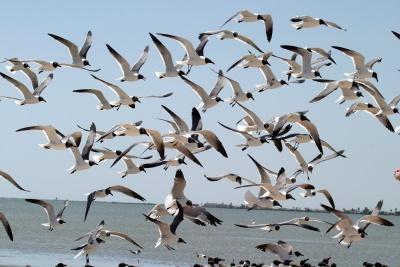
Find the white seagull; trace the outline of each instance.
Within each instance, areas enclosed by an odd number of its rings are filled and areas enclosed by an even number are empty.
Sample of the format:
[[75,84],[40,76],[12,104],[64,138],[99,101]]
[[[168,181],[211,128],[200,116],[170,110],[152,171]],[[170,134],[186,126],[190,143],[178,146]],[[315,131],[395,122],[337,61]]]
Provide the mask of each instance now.
[[35,204],[39,205],[39,206],[43,207],[48,217],[49,222],[47,223],[43,223],[42,225],[46,227],[49,227],[49,230],[52,231],[54,230],[54,227],[64,224],[65,222],[62,218],[63,213],[65,210],[69,202],[67,199],[64,203],[63,207],[56,216],[53,205],[45,201],[36,199],[25,199],[25,201]]
[[108,44],[106,44],[107,47],[109,51],[114,58],[117,62],[120,68],[123,73],[123,76],[118,79],[122,82],[127,81],[136,81],[141,79],[143,80],[147,79],[141,74],[139,74],[140,69],[146,61],[149,54],[149,46],[146,46],[143,52],[140,57],[135,64],[131,68],[128,61],[123,57],[115,50]]

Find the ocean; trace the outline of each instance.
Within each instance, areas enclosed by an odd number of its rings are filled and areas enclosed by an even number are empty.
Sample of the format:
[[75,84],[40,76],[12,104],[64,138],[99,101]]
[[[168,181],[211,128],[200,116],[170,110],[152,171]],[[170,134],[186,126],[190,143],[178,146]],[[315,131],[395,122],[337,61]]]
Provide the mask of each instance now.
[[[270,263],[275,259],[272,254],[259,251],[254,247],[260,244],[282,240],[290,243],[314,264],[325,257],[331,257],[338,266],[361,266],[364,261],[374,262],[379,261],[390,266],[400,266],[400,232],[397,227],[369,226],[368,235],[363,241],[356,243],[349,249],[337,244],[337,240],[331,238],[332,234],[326,235],[327,224],[313,224],[321,229],[321,234],[296,227],[283,227],[280,231],[270,233],[257,229],[245,229],[234,226],[234,223],[273,223],[307,215],[334,222],[335,218],[331,214],[315,212],[276,211],[212,208],[208,210],[224,222],[218,227],[209,226],[205,227],[196,225],[186,220],[179,226],[177,232],[188,244],[175,245],[176,251],[169,251],[163,247],[153,248],[159,235],[156,225],[144,219],[141,213],[146,213],[153,206],[148,204],[138,204],[99,202],[95,201],[92,205],[87,221],[83,222],[86,202],[71,201],[64,214],[65,224],[51,231],[40,225],[48,220],[42,207],[28,203],[21,199],[0,199],[0,211],[4,213],[10,222],[14,235],[14,243],[9,240],[4,230],[0,228],[0,266],[25,266],[50,267],[62,262],[70,266],[85,266],[85,256],[73,260],[76,251],[69,250],[82,244],[73,240],[95,227],[101,220],[105,219],[106,229],[126,233],[145,248],[141,254],[135,255],[128,251],[138,249],[126,241],[116,238],[108,239],[90,258],[90,263],[97,267],[106,267],[117,266],[122,262],[142,266],[190,266],[196,263],[206,263],[205,259],[196,258],[196,252],[225,259],[227,264],[240,259],[248,259],[252,262],[261,262]],[[397,226],[400,225],[400,218],[395,216],[384,216]],[[55,206],[56,214],[63,205],[63,201],[49,201]],[[171,218],[162,218],[163,221],[171,221]],[[355,218],[361,215],[350,215]]]

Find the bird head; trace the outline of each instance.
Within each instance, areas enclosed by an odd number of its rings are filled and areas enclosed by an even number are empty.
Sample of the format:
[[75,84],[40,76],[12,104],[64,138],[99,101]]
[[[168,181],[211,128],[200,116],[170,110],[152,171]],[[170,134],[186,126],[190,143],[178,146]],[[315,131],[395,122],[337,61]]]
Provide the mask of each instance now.
[[363,95],[361,91],[357,91],[356,94],[357,97],[363,97]]
[[38,99],[39,102],[47,102],[43,97],[39,96]]
[[215,63],[210,59],[206,57],[205,58],[205,63],[208,64],[214,64],[215,66]]
[[141,102],[138,97],[134,96],[131,97],[131,98],[133,102],[136,102],[141,103]]
[[110,187],[108,188],[106,188],[105,191],[106,195],[110,195],[113,196],[112,192],[111,191]]
[[115,153],[117,156],[121,155],[122,151],[120,150],[116,150]]
[[88,161],[89,166],[97,165],[99,164],[95,162],[90,160],[89,163]]
[[286,199],[291,199],[296,200],[291,194],[286,194]]
[[59,224],[65,224],[66,222],[64,220],[60,219],[58,220]]
[[279,225],[275,225],[274,227],[275,231],[279,231],[280,230],[280,226]]
[[145,82],[146,78],[141,74],[138,74],[138,79],[144,80]]
[[250,99],[255,100],[252,93],[251,92],[247,92],[246,95],[247,98],[252,98]]
[[91,66],[88,60],[87,59],[83,59],[82,62],[84,65],[85,66]]
[[186,242],[181,238],[179,238],[178,241],[178,243],[185,243],[186,245]]
[[273,201],[273,206],[277,206],[282,207],[282,206],[278,201],[274,200]]
[[224,100],[223,100],[219,97],[217,97],[215,98],[216,102],[224,102]]
[[378,74],[375,72],[373,72],[372,75],[372,77],[376,79],[377,83],[378,81]]
[[146,173],[146,171],[143,165],[141,165],[140,167],[139,165],[139,170]]
[[57,62],[52,62],[52,66],[55,68],[60,67],[62,66]]
[[142,135],[147,135],[148,136],[149,135],[146,130],[146,129],[142,127],[139,129],[139,133]]
[[280,84],[283,85],[290,85],[284,80],[280,80]]

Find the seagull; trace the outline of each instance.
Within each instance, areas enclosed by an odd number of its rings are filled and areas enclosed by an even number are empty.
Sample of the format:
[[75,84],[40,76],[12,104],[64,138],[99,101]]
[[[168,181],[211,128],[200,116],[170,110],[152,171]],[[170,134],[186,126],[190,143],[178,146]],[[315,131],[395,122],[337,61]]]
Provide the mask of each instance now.
[[250,147],[257,147],[263,145],[264,143],[268,143],[268,140],[266,136],[256,137],[244,131],[238,130],[225,125],[220,122],[218,122],[221,126],[231,131],[235,132],[239,134],[244,138],[246,139],[246,142],[245,143],[236,145],[238,147],[242,147],[241,150],[243,151]]
[[122,157],[122,159],[126,167],[126,169],[117,173],[122,175],[121,178],[125,178],[127,175],[132,174],[137,174],[141,172],[146,172],[145,168],[143,164],[138,166],[133,162],[131,158]]
[[88,134],[87,140],[84,147],[83,146],[82,152],[80,152],[78,147],[76,146],[69,147],[74,157],[75,161],[75,163],[69,170],[71,174],[75,173],[76,171],[80,171],[85,170],[89,168],[94,165],[98,165],[97,163],[91,160],[89,160],[89,155],[94,143],[95,138],[96,134],[96,127],[94,123],[92,123],[90,129],[89,136]]
[[220,69],[219,74],[217,80],[212,90],[208,95],[204,88],[193,82],[181,75],[181,79],[193,89],[193,90],[201,100],[201,104],[196,108],[201,109],[204,113],[207,109],[211,108],[217,105],[219,101],[220,102],[224,102],[223,101],[218,95],[225,85],[225,79],[221,70]]
[[199,39],[202,39],[203,36],[207,36],[216,35],[220,40],[229,39],[233,39],[248,45],[252,47],[261,53],[264,53],[251,39],[238,33],[238,32],[227,30],[214,30],[212,31],[207,31],[199,34]]
[[321,77],[320,72],[316,69],[312,68],[311,63],[312,55],[312,51],[304,48],[288,45],[281,45],[281,48],[291,51],[298,54],[302,56],[302,66],[301,73],[299,73],[295,74],[296,78],[308,79],[312,79],[317,77]]
[[[15,62],[20,62],[24,64],[26,64],[24,69],[20,69],[24,72],[28,70],[25,69],[29,68],[29,65],[26,63],[31,63],[31,62],[36,64],[40,66],[37,69],[39,74],[43,72],[53,72],[55,69],[60,68],[61,68],[61,66],[58,62],[52,61],[41,60],[37,59],[29,60],[19,60],[15,58],[16,59],[10,59],[10,62],[14,63]],[[10,71],[13,72],[12,68],[10,68]],[[31,77],[30,75],[27,77]]]
[[394,226],[393,223],[377,215],[365,215],[360,218],[355,222],[351,219],[351,217],[343,212],[330,207],[323,204],[320,205],[329,212],[334,214],[339,220],[328,229],[327,233],[334,228],[335,228],[340,232],[332,238],[340,238],[339,244],[346,245],[349,249],[353,242],[362,240],[367,235],[363,226],[366,222],[368,226],[371,222],[373,224],[387,226]]
[[158,96],[158,95],[143,96],[139,97],[135,96],[129,96],[123,89],[116,85],[108,82],[99,78],[92,74],[91,75],[92,77],[105,85],[110,89],[112,90],[114,94],[118,96],[119,100],[109,102],[110,105],[115,107],[120,108],[120,106],[125,105],[130,107],[134,109],[136,105],[134,104],[137,102],[141,103],[140,99],[143,98],[163,98],[171,96],[174,93],[170,93],[163,95]]
[[99,110],[110,110],[114,108],[116,106],[114,106],[107,100],[102,92],[103,91],[101,91],[97,89],[75,89],[77,90],[73,90],[73,92],[78,93],[85,93],[92,94],[99,100],[100,104],[95,107]]
[[73,146],[79,146],[81,139],[81,132],[76,132],[70,135],[71,136],[66,136],[59,131],[59,130],[54,127],[50,125],[38,125],[26,127],[16,130],[16,132],[26,131],[33,130],[39,130],[43,132],[47,139],[48,143],[44,144],[39,144],[40,147],[47,149],[64,150],[69,148]]
[[356,51],[347,48],[336,46],[332,46],[332,48],[336,49],[344,53],[352,59],[354,67],[356,70],[356,72],[350,73],[345,73],[345,75],[354,79],[362,79],[375,78],[377,82],[378,80],[378,76],[376,72],[372,70],[372,66],[373,67],[375,63],[381,62],[382,58],[375,58],[366,63],[365,62],[365,57],[360,53]]
[[323,194],[330,204],[332,208],[335,208],[335,204],[333,199],[331,195],[328,190],[324,189],[316,190],[313,184],[297,184],[298,188],[300,188],[304,190],[306,192],[302,192],[299,194],[305,198],[309,197],[316,196],[317,193],[319,193]]
[[285,142],[286,147],[288,148],[290,153],[293,155],[300,166],[300,168],[295,171],[294,175],[301,173],[306,173],[309,180],[309,172],[313,171],[315,166],[322,162],[330,160],[340,156],[343,155],[344,151],[345,150],[341,150],[330,155],[328,155],[324,157],[322,157],[322,153],[317,156],[309,162],[307,163],[302,156],[299,151],[289,144],[289,143]]
[[263,209],[268,208],[270,209],[274,207],[282,207],[282,205],[277,201],[269,197],[256,197],[252,192],[248,191],[246,191],[244,198],[244,202],[248,209],[249,210],[251,210],[258,207]]
[[183,220],[184,219],[183,214],[183,209],[179,201],[175,201],[178,208],[178,211],[174,218],[174,219],[170,225],[156,219],[151,218],[151,217],[144,214],[142,215],[146,217],[147,221],[148,220],[156,224],[157,224],[159,230],[160,236],[155,246],[156,249],[159,245],[163,245],[169,250],[175,250],[172,246],[178,243],[186,243],[184,240],[176,235],[176,230],[179,225]]
[[36,104],[42,102],[47,102],[44,98],[40,96],[43,91],[49,84],[52,80],[53,79],[53,75],[52,73],[48,75],[48,76],[39,86],[35,87],[33,92],[30,91],[24,84],[17,80],[1,72],[0,71],[0,76],[7,80],[9,82],[13,84],[21,94],[22,94],[23,98],[17,98],[5,96],[0,96],[0,98],[7,98],[15,100],[15,103],[19,105],[32,104]]
[[[317,232],[320,232],[320,229],[315,227],[308,224],[307,224],[311,219],[308,217],[304,217],[306,218],[298,219],[296,218],[294,219],[279,223],[267,224],[246,224],[248,225],[242,224],[233,224],[236,226],[243,228],[258,228],[262,230],[264,230],[268,232],[278,231],[280,230],[282,226],[294,226],[298,227]],[[313,222],[314,221],[323,222],[318,219],[313,219]]]
[[81,49],[82,50],[77,50],[79,49],[77,45],[70,41],[62,37],[49,33],[48,35],[56,40],[68,48],[70,55],[72,59],[72,63],[70,64],[63,63],[59,65],[65,66],[84,69],[89,71],[96,72],[100,70],[101,69],[87,69],[86,66],[91,66],[88,60],[87,59],[87,54],[91,46],[92,42],[92,32],[88,30],[84,44]]
[[37,88],[39,84],[37,75],[31,70],[29,64],[25,63],[27,62],[22,62],[17,59],[19,58],[10,58],[12,59],[7,59],[4,61],[2,63],[7,61],[13,64],[13,66],[6,66],[6,68],[9,72],[14,73],[17,71],[21,71],[31,82],[32,86],[33,89]]
[[152,209],[148,212],[147,216],[148,216],[154,219],[158,219],[163,216],[170,215],[168,211],[165,207],[164,204],[155,204]]
[[346,113],[346,117],[348,117],[353,114],[358,112],[359,111],[363,111],[378,119],[380,123],[384,125],[389,131],[394,132],[394,129],[390,121],[387,116],[383,113],[382,113],[380,108],[376,107],[370,103],[366,103],[358,102],[353,104],[348,108]]
[[282,115],[278,117],[275,117],[275,121],[276,123],[274,127],[273,134],[274,135],[279,131],[281,130],[283,126],[287,123],[295,123],[297,124],[306,130],[310,134],[314,141],[318,149],[323,154],[323,150],[321,142],[318,131],[316,127],[305,115],[306,111],[301,111],[299,112],[295,112]]
[[[310,143],[310,142],[315,143],[310,134],[297,134],[293,139],[289,140],[289,143],[294,143],[294,148],[297,149],[299,145],[299,144]],[[333,152],[338,153],[338,151],[333,148],[330,144],[325,141],[321,139],[321,144],[322,146],[327,148]],[[346,156],[342,154],[342,155],[339,156],[346,158]]]
[[211,63],[211,64],[215,64],[212,60],[204,56],[200,56],[195,50],[192,43],[188,40],[182,37],[172,35],[168,34],[158,33],[156,34],[169,38],[173,39],[179,42],[179,43],[185,50],[187,57],[187,58],[181,61],[177,61],[177,64],[182,65],[200,66],[203,65]]
[[76,241],[80,240],[85,237],[89,236],[87,243],[77,248],[71,250],[80,250],[80,252],[73,258],[77,258],[85,253],[86,257],[86,263],[89,264],[89,254],[94,252],[99,244],[105,243],[105,240],[110,237],[116,237],[125,240],[134,245],[142,249],[143,247],[126,234],[120,232],[112,231],[104,229],[104,221],[102,221],[96,228],[75,240]]
[[47,223],[43,223],[42,225],[49,228],[50,231],[53,231],[56,226],[64,224],[65,222],[62,218],[63,213],[68,205],[69,201],[67,199],[64,203],[64,205],[57,215],[55,215],[54,209],[53,205],[45,201],[36,199],[25,199],[25,201],[35,204],[39,205],[44,208],[45,211],[48,217],[49,222]]
[[271,52],[267,52],[257,56],[251,53],[242,57],[231,65],[227,70],[228,73],[229,71],[237,66],[244,67],[242,68],[247,68],[251,67],[253,68],[257,68],[261,67],[265,65],[269,65],[270,67],[270,62],[269,64],[268,59],[274,54]]
[[20,186],[9,174],[5,172],[0,170],[0,176],[1,176],[6,180],[12,184],[17,188],[22,191],[31,192],[31,191],[25,189]]
[[107,47],[109,51],[114,58],[117,62],[120,68],[123,73],[123,76],[119,79],[121,82],[128,81],[146,80],[146,78],[141,74],[139,74],[140,69],[146,61],[149,54],[149,46],[146,46],[143,52],[140,57],[135,64],[131,68],[128,61],[123,57],[115,50],[108,44],[106,44]]
[[268,42],[270,42],[272,38],[273,30],[273,25],[272,16],[268,14],[260,14],[254,13],[248,10],[240,10],[228,19],[220,28],[221,28],[226,25],[226,24],[232,20],[234,20],[239,23],[244,22],[252,22],[263,21],[265,26],[265,30]]
[[116,136],[132,136],[149,135],[144,127],[140,127],[143,122],[144,121],[136,121],[138,122],[128,123],[124,123],[118,124],[116,125],[106,132],[105,132],[98,138],[96,142],[101,142],[105,140],[103,139],[111,139]]
[[184,216],[188,219],[197,224],[203,225],[209,224],[215,226],[223,222],[207,211],[205,208],[193,205],[191,200],[190,200],[185,196],[184,191],[186,185],[186,181],[182,171],[179,168],[176,172],[174,179],[174,184],[170,192],[165,199],[164,203],[165,207],[170,214],[175,214],[177,210],[177,203],[179,202],[183,209]]
[[336,90],[340,88],[341,96],[335,101],[342,105],[346,101],[350,101],[355,100],[363,96],[362,92],[358,89],[358,85],[357,80],[349,79],[338,80],[318,79],[312,79],[315,81],[325,83],[324,89],[316,96],[308,102],[313,103],[321,100]]
[[[103,147],[105,148],[92,148],[92,151],[96,153],[100,153],[100,155],[94,155],[93,158],[97,163],[99,163],[106,160],[112,159],[116,159],[122,152],[121,150],[113,150]],[[149,159],[153,157],[151,156],[141,157],[132,155],[125,155],[124,157],[128,158],[145,159]]]
[[183,65],[174,65],[170,51],[162,44],[160,40],[153,35],[154,34],[149,33],[149,34],[157,48],[165,66],[165,71],[163,72],[155,72],[156,76],[160,79],[167,77],[176,77],[180,75],[186,75],[186,73],[181,70],[181,69]]
[[293,53],[291,57],[291,59],[288,59],[274,55],[272,55],[272,56],[281,60],[286,64],[288,65],[289,69],[288,71],[284,72],[288,77],[288,82],[293,74],[294,78],[295,77],[299,76],[301,74],[302,70],[302,66],[297,62],[296,63],[297,53]]
[[400,112],[397,106],[400,100],[400,95],[395,96],[390,102],[391,103],[386,103],[386,102],[383,96],[375,86],[370,82],[366,80],[361,80],[357,82],[360,85],[370,94],[380,109],[381,110],[380,112],[388,116],[393,115]]
[[347,30],[341,27],[335,23],[333,22],[322,19],[309,16],[295,16],[290,19],[291,22],[295,22],[291,25],[297,30],[299,30],[305,28],[309,28],[318,27],[321,25],[323,25],[331,28],[335,28],[340,30],[347,31]]
[[223,180],[221,179],[226,179],[233,182],[238,183],[240,186],[242,183],[243,178],[240,176],[236,174],[232,173],[227,173],[229,174],[226,174],[218,176],[210,176],[204,175],[204,177],[208,180],[213,182]]
[[260,67],[259,68],[259,69],[264,78],[267,82],[263,84],[256,85],[256,90],[257,88],[258,92],[262,92],[264,91],[278,88],[284,85],[288,85],[288,83],[284,80],[277,80],[269,66],[264,65]]
[[103,198],[108,196],[109,195],[113,196],[113,192],[117,192],[122,193],[133,198],[140,199],[138,200],[145,201],[145,198],[128,188],[124,186],[119,185],[116,185],[108,187],[107,188],[94,191],[88,194],[87,198],[87,202],[84,220],[85,222],[91,205],[94,200],[98,198]]
[[14,239],[13,240],[13,235],[12,230],[8,221],[4,214],[5,213],[0,212],[0,219],[7,234],[10,240],[13,241]]
[[243,91],[239,83],[236,81],[226,76],[224,76],[229,82],[234,94],[231,98],[224,100],[225,101],[230,102],[230,105],[233,106],[238,102],[244,102],[250,99],[254,100],[254,98],[252,92],[248,91]]
[[279,258],[283,263],[284,266],[288,266],[294,258],[295,257],[304,256],[303,254],[298,251],[294,251],[294,250],[293,246],[283,241],[279,240],[276,244],[274,243],[268,243],[256,246],[256,248],[260,250],[265,252],[267,251],[273,254]]

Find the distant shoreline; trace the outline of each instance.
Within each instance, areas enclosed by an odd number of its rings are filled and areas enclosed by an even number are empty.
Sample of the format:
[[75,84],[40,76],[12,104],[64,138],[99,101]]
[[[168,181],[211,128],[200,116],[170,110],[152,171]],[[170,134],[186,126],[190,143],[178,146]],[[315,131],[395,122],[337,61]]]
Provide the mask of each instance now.
[[[232,203],[228,204],[224,203],[211,203],[208,202],[199,204],[199,206],[210,208],[238,209],[248,209],[244,204],[238,205],[233,205]],[[269,208],[257,208],[254,210],[265,210],[282,211],[305,212],[327,213],[325,210],[321,209],[304,208],[296,207],[290,208],[281,208],[277,209]],[[369,214],[373,211],[366,207],[362,209],[360,208],[340,209],[344,212],[348,214],[357,214],[364,215]],[[136,202],[129,202],[107,201],[99,201],[99,203],[120,204],[125,204],[148,205],[154,205],[157,203],[153,203],[147,202],[148,203]],[[386,211],[382,210],[379,214],[383,215],[400,216],[400,211],[396,210],[392,210]],[[23,198],[16,198],[0,197],[0,199],[14,199],[23,200]],[[58,201],[65,201],[57,198],[55,199],[45,199],[43,200]],[[87,201],[81,200],[70,200],[76,202],[85,202]]]

